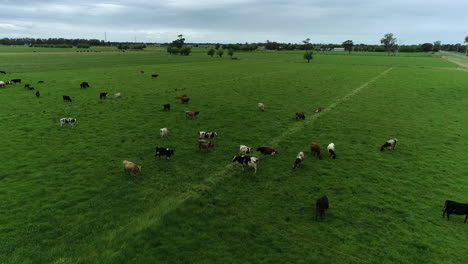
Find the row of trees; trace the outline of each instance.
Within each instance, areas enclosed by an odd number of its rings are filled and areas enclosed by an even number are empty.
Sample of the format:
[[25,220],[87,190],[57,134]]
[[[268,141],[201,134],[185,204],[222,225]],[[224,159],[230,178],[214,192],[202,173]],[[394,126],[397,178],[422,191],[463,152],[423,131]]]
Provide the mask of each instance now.
[[172,41],[172,42],[167,48],[167,52],[172,55],[177,55],[179,54],[183,56],[188,56],[191,52],[191,47],[187,46],[184,46],[185,42],[185,39],[181,33],[176,40]]

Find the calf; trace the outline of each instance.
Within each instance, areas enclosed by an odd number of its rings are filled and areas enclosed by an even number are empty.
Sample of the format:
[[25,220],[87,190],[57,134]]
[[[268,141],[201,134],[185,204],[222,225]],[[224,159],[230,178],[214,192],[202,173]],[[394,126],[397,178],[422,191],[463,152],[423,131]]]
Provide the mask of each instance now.
[[155,159],[156,157],[160,158],[162,156],[166,156],[166,159],[169,160],[172,155],[173,157],[175,150],[167,148],[163,148],[157,147],[155,149]]
[[185,94],[177,96],[174,98],[178,99],[182,99],[187,97],[187,95]]
[[136,176],[137,173],[141,173],[141,170],[142,166],[139,166],[132,162],[125,160],[121,163],[123,163],[124,171],[127,174],[129,174],[133,176]]
[[382,151],[388,148],[392,148],[390,149],[394,150],[398,142],[399,141],[395,138],[391,139],[390,139],[386,141],[386,143],[381,146],[380,151]]
[[186,118],[192,118],[196,117],[199,113],[199,112],[186,111],[185,114],[186,114]]
[[305,116],[304,112],[296,112],[295,115],[296,120],[303,119],[301,120],[305,120]]
[[319,215],[322,220],[325,213],[325,212],[329,207],[329,203],[328,199],[326,195],[324,195],[317,200],[316,205],[316,213],[315,217],[316,221]]
[[152,74],[151,76],[152,78],[156,78],[160,75],[156,74]]
[[21,79],[12,79],[11,82],[16,84],[17,83],[21,83]]
[[190,98],[186,98],[188,97],[180,99],[182,104],[187,104],[190,100]]
[[232,160],[232,162],[237,162],[242,165],[242,169],[244,170],[244,166],[248,166],[254,168],[255,173],[256,175],[257,168],[258,158],[245,155],[240,155],[242,156],[234,156]]
[[166,128],[161,128],[160,131],[160,135],[161,137],[165,137],[169,135],[169,130]]
[[68,96],[64,95],[63,97],[63,101],[66,102],[72,102],[72,99]]
[[12,82],[10,81],[6,81],[6,85],[12,85]]
[[201,139],[205,138],[206,139],[211,139],[217,136],[218,134],[215,132],[210,132],[200,131],[199,134],[199,138]]
[[265,107],[263,103],[258,103],[258,105],[257,106],[259,111],[263,112],[264,111],[264,107]]
[[40,96],[40,92],[38,91],[36,91],[35,96],[39,98]]
[[240,145],[239,152],[241,155],[250,154],[251,152],[251,148],[247,146],[243,145]]
[[301,163],[304,159],[305,157],[304,152],[299,152],[298,155],[297,155],[293,165],[292,168],[293,169],[297,168]]
[[121,93],[115,93],[114,96],[115,99],[120,99],[121,97]]
[[213,148],[214,146],[214,145],[211,141],[199,140],[199,150],[204,149],[209,150]]
[[333,157],[331,158],[336,159],[335,149],[335,145],[334,143],[330,143],[327,147],[327,149],[329,153],[330,157]]
[[89,82],[83,82],[80,84],[80,88],[89,88],[90,87],[88,83]]
[[316,155],[319,159],[322,159],[321,151],[320,149],[320,145],[314,142],[313,142],[311,143],[310,144],[310,148],[312,155]]
[[277,151],[271,148],[267,147],[259,147],[255,150],[258,151],[265,155],[273,155],[280,154]]
[[170,104],[164,104],[163,107],[163,111],[170,111]]
[[101,99],[99,100],[106,99],[108,95],[108,93],[106,92],[101,92],[99,98]]
[[70,124],[73,128],[77,121],[77,119],[75,118],[61,118],[60,120],[60,124],[62,128],[65,124]]
[[449,216],[450,214],[461,215],[466,215],[464,222],[465,223],[467,222],[468,216],[468,204],[459,203],[454,201],[446,200],[445,203],[445,207],[443,212],[443,216],[444,218],[446,213],[447,215],[447,220],[449,220]]

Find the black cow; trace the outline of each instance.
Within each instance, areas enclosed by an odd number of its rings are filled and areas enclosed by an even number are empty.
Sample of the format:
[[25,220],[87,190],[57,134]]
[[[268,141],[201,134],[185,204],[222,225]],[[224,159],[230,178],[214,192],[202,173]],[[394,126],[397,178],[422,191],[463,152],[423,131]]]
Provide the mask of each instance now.
[[104,99],[106,99],[108,95],[108,93],[107,92],[103,92],[99,94],[101,95],[99,96],[101,100]]
[[156,157],[160,158],[162,156],[166,156],[166,160],[167,159],[169,160],[170,157],[174,155],[175,150],[170,149],[168,148],[164,148],[156,147],[155,152],[155,159]]
[[316,213],[315,218],[317,221],[318,216],[320,216],[322,220],[325,213],[325,212],[329,207],[329,203],[328,199],[326,195],[324,195],[317,200],[316,205]]
[[37,90],[35,94],[36,96],[37,97],[39,98],[40,96],[40,92],[38,91]]
[[38,83],[44,83],[44,81],[38,81]]
[[1,74],[6,74],[6,72],[4,71],[0,71]]
[[265,155],[273,155],[280,154],[277,151],[269,147],[259,147],[255,150],[258,151]]
[[163,107],[164,107],[163,111],[170,111],[170,104],[164,104]]
[[64,95],[63,97],[63,101],[66,102],[72,102],[72,99],[68,96]]
[[25,84],[24,87],[25,89],[30,87],[30,84]]
[[16,84],[17,83],[21,83],[21,79],[13,79],[10,81]]
[[468,216],[468,204],[459,203],[454,201],[446,200],[445,203],[445,207],[443,212],[443,216],[444,218],[446,213],[447,215],[447,220],[449,220],[449,216],[450,214],[461,215],[466,215],[464,222],[465,223],[467,222]]
[[80,84],[80,88],[89,88],[90,87],[88,83],[89,82],[83,82]]
[[156,74],[152,74],[151,76],[152,78],[156,78],[160,75]]
[[30,90],[34,90],[36,88],[32,87],[29,87],[26,89]]

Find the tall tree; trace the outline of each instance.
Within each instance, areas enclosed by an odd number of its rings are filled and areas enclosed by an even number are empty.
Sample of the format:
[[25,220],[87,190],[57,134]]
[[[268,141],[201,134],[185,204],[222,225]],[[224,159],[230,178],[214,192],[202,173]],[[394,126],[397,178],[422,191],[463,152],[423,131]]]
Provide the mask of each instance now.
[[464,43],[467,43],[466,52],[467,57],[468,55],[468,36],[465,36]]
[[184,39],[182,34],[180,34],[179,36],[178,34],[178,39],[177,39],[173,41],[172,40],[171,46],[181,49],[183,46],[185,42],[185,37]]
[[306,50],[307,51],[312,49],[312,44],[310,42],[310,38],[308,38],[302,41],[303,43],[304,50]]
[[392,33],[388,33],[384,35],[384,39],[383,37],[380,42],[384,45],[384,46],[389,56],[391,51],[394,51],[397,45],[396,46],[397,39],[393,37],[393,35]]
[[439,51],[441,47],[441,41],[435,41],[433,45],[433,51]]
[[354,44],[352,40],[346,40],[346,41],[342,43],[343,46],[346,52],[347,50],[349,53],[350,54],[353,48]]

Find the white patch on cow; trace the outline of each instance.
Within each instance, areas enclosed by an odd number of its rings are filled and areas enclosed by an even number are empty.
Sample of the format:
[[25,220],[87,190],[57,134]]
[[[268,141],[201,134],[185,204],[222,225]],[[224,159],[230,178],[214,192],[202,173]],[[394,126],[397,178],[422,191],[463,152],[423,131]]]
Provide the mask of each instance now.
[[251,152],[251,148],[245,145],[240,145],[239,152],[242,155],[249,154]]
[[330,143],[327,147],[327,151],[329,152],[331,150],[335,151],[335,144],[334,143]]

